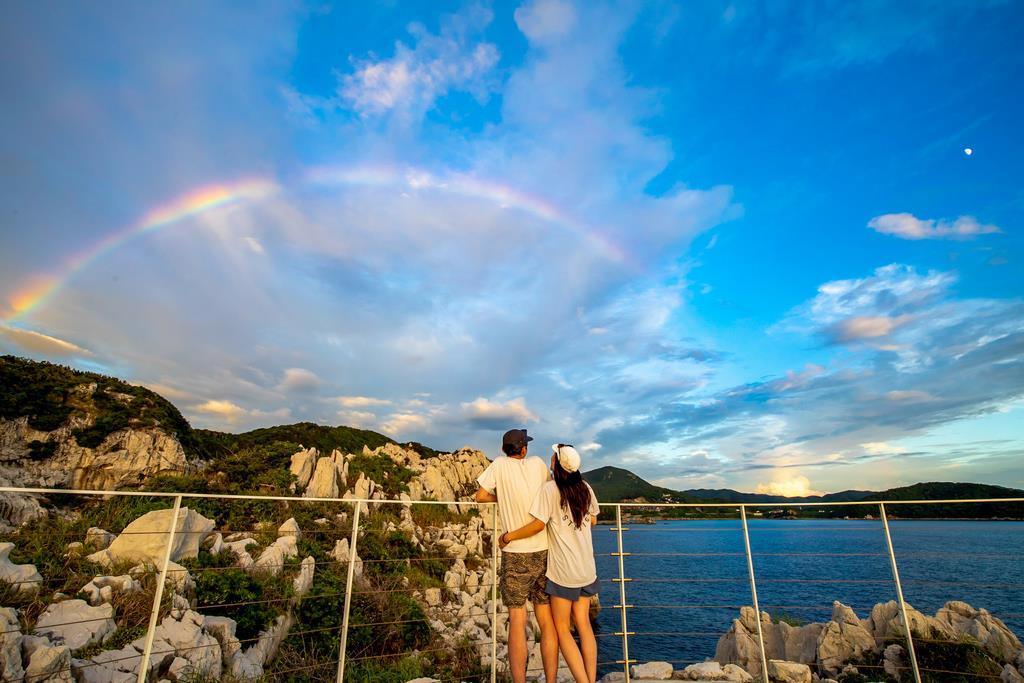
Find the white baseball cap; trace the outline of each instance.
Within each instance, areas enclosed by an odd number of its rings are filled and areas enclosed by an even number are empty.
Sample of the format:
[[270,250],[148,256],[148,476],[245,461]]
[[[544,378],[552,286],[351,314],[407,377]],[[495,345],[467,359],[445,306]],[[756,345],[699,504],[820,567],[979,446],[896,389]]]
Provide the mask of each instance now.
[[572,445],[564,444],[552,444],[552,450],[556,455],[560,465],[565,471],[570,473],[578,471],[581,465],[581,456]]

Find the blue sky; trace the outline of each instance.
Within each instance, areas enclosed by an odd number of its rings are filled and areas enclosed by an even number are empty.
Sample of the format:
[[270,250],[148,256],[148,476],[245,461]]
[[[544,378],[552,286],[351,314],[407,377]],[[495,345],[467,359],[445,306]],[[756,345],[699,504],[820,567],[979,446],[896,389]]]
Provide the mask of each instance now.
[[530,0],[520,3],[178,3],[89,7],[10,6],[0,28],[0,171],[0,350],[113,374],[152,387],[176,403],[195,425],[233,431],[300,420],[359,426],[448,449],[470,444],[494,454],[503,429],[524,425],[543,443],[573,441],[592,468],[612,463],[673,488],[726,487],[788,493],[888,487],[928,480],[978,481],[1024,488],[1024,322],[1022,138],[1024,5],[1019,2],[569,2]]

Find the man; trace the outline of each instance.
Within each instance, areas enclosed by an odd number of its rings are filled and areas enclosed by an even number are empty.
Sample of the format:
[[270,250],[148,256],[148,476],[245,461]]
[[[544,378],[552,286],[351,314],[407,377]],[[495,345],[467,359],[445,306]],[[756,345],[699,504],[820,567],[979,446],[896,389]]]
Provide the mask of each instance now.
[[[541,649],[545,680],[552,683],[557,680],[558,641],[545,588],[547,560],[547,534],[538,534],[532,537],[509,542],[503,550],[499,583],[502,600],[509,611],[508,651],[510,672],[514,683],[525,683],[528,654],[526,634],[527,617],[526,600],[531,600],[541,633]],[[477,502],[496,502],[502,528],[507,531],[517,529],[532,520],[529,511],[539,489],[550,477],[547,465],[538,457],[527,457],[529,437],[525,429],[512,429],[504,434],[502,448],[505,455],[496,458],[478,478]]]

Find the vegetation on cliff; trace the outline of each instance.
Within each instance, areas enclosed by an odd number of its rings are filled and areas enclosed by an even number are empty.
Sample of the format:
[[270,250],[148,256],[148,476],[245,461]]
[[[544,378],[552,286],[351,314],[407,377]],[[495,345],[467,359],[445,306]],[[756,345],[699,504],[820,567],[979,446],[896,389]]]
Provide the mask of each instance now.
[[[10,420],[27,416],[29,426],[40,431],[52,431],[62,426],[73,416],[91,420],[91,425],[73,431],[74,438],[81,447],[97,447],[108,435],[121,429],[157,427],[175,436],[189,455],[198,456],[203,451],[189,424],[174,405],[151,390],[96,373],[80,371],[64,366],[5,355],[0,357],[0,386],[5,388],[0,394],[0,418]],[[35,456],[45,456],[45,450]]]

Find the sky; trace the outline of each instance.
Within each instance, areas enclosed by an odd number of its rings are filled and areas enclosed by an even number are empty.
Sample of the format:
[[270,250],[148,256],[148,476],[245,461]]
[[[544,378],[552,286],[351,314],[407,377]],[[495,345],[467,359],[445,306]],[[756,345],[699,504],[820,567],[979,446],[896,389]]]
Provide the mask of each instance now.
[[356,426],[447,450],[470,445],[495,456],[506,428],[527,427],[541,456],[552,442],[576,443],[587,469],[615,464],[672,489],[728,488],[795,495],[855,488],[879,490],[921,481],[969,481],[1024,488],[1024,135],[1023,1],[962,0],[838,2],[585,2],[502,2],[8,4],[0,35],[0,351],[108,374],[154,389],[177,405],[194,426],[234,432],[299,421]]

